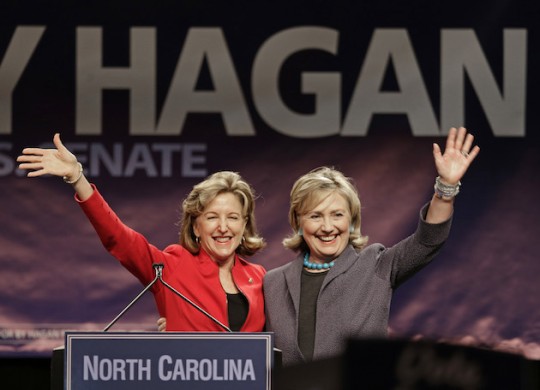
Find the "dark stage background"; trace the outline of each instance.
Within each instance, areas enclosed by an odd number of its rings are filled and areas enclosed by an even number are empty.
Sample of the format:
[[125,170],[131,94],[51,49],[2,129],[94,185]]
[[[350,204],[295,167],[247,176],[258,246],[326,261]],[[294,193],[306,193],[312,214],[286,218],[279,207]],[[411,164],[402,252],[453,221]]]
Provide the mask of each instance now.
[[[160,248],[177,241],[180,202],[195,183],[216,170],[238,170],[260,194],[256,210],[259,228],[270,245],[251,260],[271,269],[294,258],[280,243],[290,230],[287,221],[289,189],[298,176],[320,165],[333,165],[355,180],[362,200],[362,231],[374,242],[391,245],[414,231],[420,207],[430,199],[436,174],[431,153],[433,141],[442,145],[448,127],[465,125],[476,137],[482,151],[465,177],[456,204],[454,224],[449,241],[435,262],[396,291],[389,323],[395,336],[455,340],[472,337],[477,344],[529,349],[538,354],[540,335],[540,263],[537,255],[539,174],[538,15],[533,2],[505,1],[272,1],[110,1],[106,3],[3,1],[0,8],[0,357],[49,357],[52,348],[63,343],[64,330],[101,330],[143,287],[106,252],[73,199],[72,189],[57,178],[26,179],[16,168],[15,158],[25,146],[47,145],[56,131],[79,157],[90,177],[122,219]],[[154,330],[157,313],[149,295],[112,329]]]

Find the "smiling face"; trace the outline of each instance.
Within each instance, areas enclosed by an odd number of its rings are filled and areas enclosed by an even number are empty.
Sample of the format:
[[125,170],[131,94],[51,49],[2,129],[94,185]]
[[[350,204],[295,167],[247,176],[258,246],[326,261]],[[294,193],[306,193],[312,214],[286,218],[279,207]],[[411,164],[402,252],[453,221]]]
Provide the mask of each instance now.
[[344,197],[334,190],[313,208],[302,215],[299,221],[303,232],[303,237],[310,251],[310,261],[319,263],[331,261],[340,255],[349,243],[349,238],[350,234],[349,229],[351,218],[348,203]]
[[202,213],[196,218],[193,227],[195,235],[199,237],[201,246],[213,260],[219,263],[225,263],[234,259],[235,252],[241,242],[246,224],[246,219],[243,215],[242,210],[242,205],[238,198],[232,193],[228,192],[217,195],[207,206]]

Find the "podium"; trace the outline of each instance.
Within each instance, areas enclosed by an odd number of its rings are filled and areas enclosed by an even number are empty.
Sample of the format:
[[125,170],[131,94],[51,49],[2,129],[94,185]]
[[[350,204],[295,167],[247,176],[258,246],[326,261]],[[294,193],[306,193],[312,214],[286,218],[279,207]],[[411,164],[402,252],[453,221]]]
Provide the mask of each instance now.
[[273,351],[273,333],[232,333],[218,332],[210,333],[194,332],[67,332],[65,338],[65,346],[54,350],[51,368],[51,390],[75,390],[93,389],[97,390],[178,389],[221,389],[270,390],[272,386],[272,367],[280,364],[279,351]]

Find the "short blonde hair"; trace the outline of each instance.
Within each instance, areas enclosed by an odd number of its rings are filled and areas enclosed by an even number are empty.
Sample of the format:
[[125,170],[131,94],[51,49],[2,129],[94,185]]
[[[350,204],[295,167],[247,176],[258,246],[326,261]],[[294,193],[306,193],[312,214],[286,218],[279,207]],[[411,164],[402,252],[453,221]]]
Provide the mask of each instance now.
[[341,172],[333,168],[327,167],[319,167],[300,177],[293,185],[290,195],[290,199],[289,222],[293,230],[293,234],[283,240],[283,245],[287,248],[295,251],[304,252],[308,252],[308,246],[299,232],[300,225],[299,220],[300,216],[313,209],[325,198],[332,193],[337,193],[344,197],[347,202],[351,218],[351,225],[355,229],[350,233],[349,242],[357,249],[363,249],[366,245],[368,241],[368,236],[362,236],[360,231],[361,221],[360,213],[361,205],[358,193],[350,178],[345,177]]
[[250,256],[266,246],[264,239],[260,237],[257,231],[254,212],[255,208],[255,198],[253,189],[238,173],[229,171],[221,171],[213,174],[203,181],[194,186],[192,190],[182,203],[182,214],[180,234],[180,244],[186,248],[191,254],[196,254],[200,251],[200,246],[196,241],[193,225],[197,217],[202,214],[207,206],[219,195],[225,193],[231,193],[237,197],[242,206],[242,216],[246,218],[246,225],[243,238],[236,251],[239,255],[246,256]]

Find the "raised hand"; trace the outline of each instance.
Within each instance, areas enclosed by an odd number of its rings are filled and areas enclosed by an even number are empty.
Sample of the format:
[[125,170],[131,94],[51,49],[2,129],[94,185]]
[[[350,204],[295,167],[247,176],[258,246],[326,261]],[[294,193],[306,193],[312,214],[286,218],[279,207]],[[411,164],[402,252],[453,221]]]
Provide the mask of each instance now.
[[78,177],[80,173],[80,167],[75,156],[63,145],[60,139],[60,135],[58,133],[54,135],[53,142],[57,149],[27,148],[23,149],[22,155],[18,156],[17,161],[21,163],[18,168],[29,171],[27,177],[35,177],[48,174],[63,177],[70,181]]
[[443,155],[438,144],[433,144],[433,154],[437,171],[443,182],[450,185],[454,185],[459,182],[472,162],[478,154],[481,149],[477,146],[473,146],[474,137],[463,127],[458,128],[451,128],[446,141],[446,146]]

